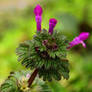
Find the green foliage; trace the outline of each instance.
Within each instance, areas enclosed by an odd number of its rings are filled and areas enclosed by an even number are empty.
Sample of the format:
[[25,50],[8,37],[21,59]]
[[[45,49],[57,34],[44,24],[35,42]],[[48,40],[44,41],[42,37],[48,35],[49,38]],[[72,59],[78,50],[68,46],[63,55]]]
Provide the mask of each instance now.
[[15,84],[17,84],[15,79],[8,79],[1,85],[0,92],[20,92],[18,89],[17,85]]
[[[27,82],[28,78],[27,80],[26,76],[28,72],[29,71],[20,71],[18,72],[11,72],[7,79],[8,80],[4,80],[6,81],[1,85],[0,90],[0,92],[28,92],[28,90],[25,90],[28,89],[28,86],[25,85],[29,84]],[[24,88],[25,88],[25,89],[21,89]]]
[[31,92],[51,92],[51,90],[49,86],[48,86],[46,82],[45,84],[45,82],[41,80],[37,77],[34,82],[31,86],[31,88],[29,88],[27,84],[28,84],[27,80],[28,82],[28,78],[26,77],[27,73],[28,75],[30,71],[26,70],[28,71],[24,70],[26,71],[12,72],[11,72],[7,79],[8,80],[5,80],[3,84],[2,84],[0,88],[0,92],[30,92],[31,89]]
[[65,79],[68,79],[69,77],[69,68],[68,70],[69,64],[67,58],[66,60],[67,48],[66,50],[68,42],[65,37],[66,36],[64,36],[60,33],[59,33],[56,31],[51,35],[48,34],[47,30],[43,29],[45,30],[40,31],[42,32],[37,32],[37,33],[32,40],[26,41],[21,43],[17,49],[16,52],[18,56],[18,61],[21,61],[22,65],[26,66],[26,68],[30,68],[32,69],[36,68],[40,71],[38,71],[39,77],[43,77],[44,82],[46,80],[50,81],[54,78],[56,80],[60,80],[62,75]]

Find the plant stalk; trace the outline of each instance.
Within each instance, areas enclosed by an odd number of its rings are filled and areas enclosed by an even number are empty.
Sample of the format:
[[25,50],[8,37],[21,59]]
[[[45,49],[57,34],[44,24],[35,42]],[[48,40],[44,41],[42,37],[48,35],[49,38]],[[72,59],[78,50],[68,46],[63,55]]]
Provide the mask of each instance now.
[[38,69],[35,69],[31,76],[30,77],[28,81],[28,86],[29,88],[32,84],[34,80],[38,73]]

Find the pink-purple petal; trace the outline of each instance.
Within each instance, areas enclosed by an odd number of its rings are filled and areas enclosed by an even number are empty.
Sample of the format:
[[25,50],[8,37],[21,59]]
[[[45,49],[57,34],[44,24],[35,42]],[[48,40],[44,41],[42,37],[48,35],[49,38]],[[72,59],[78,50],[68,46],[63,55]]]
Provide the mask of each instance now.
[[37,26],[37,31],[41,31],[41,23],[42,19],[41,16],[36,16],[35,18]]
[[82,41],[81,42],[82,46],[85,48],[86,48],[86,44]]
[[34,13],[37,17],[37,15],[41,16],[43,11],[40,5],[37,5],[34,9]]
[[70,48],[81,43],[81,40],[77,37],[75,38],[74,39],[74,40],[69,43]]
[[79,36],[77,36],[81,39],[79,40],[86,40],[89,36],[89,32],[82,32],[82,34],[81,32]]
[[28,73],[26,76],[27,79],[29,79],[31,75]]

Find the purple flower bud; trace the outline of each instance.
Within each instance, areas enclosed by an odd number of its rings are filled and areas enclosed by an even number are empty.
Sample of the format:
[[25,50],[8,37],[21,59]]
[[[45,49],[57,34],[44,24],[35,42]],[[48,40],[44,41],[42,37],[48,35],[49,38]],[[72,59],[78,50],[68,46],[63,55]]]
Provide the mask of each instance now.
[[81,44],[82,44],[83,47],[86,48],[86,45],[83,41],[87,39],[89,35],[89,33],[87,32],[82,32],[79,36],[74,38],[74,40],[69,43],[69,45],[68,49],[69,49],[76,45]]
[[53,34],[53,30],[57,23],[57,20],[53,18],[49,20],[49,34]]
[[35,47],[35,50],[38,52],[39,51],[39,47]]
[[42,6],[38,5],[34,8],[35,19],[37,24],[37,31],[41,31],[41,26],[42,16],[42,12],[43,12],[41,7]]
[[27,79],[29,79],[31,75],[28,73],[26,76]]
[[57,50],[58,48],[57,44],[54,44],[53,46],[53,50]]
[[42,40],[42,45],[44,45],[45,46],[48,42],[48,40],[44,40],[43,42]]

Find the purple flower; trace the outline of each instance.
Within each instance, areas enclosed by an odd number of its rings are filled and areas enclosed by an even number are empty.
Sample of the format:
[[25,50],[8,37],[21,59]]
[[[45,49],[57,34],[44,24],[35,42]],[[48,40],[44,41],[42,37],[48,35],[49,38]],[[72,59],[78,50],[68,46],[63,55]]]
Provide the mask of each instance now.
[[86,48],[86,43],[85,45],[84,40],[86,40],[89,36],[89,32],[84,32],[80,33],[80,35],[74,38],[73,41],[72,40],[69,44],[68,50],[69,49],[76,45],[81,44],[82,44],[83,47]]
[[42,9],[40,5],[37,5],[34,9],[35,18],[37,25],[37,31],[41,31],[41,27],[42,15],[43,10]]
[[49,20],[49,34],[53,34],[53,30],[57,23],[57,20],[53,18]]

